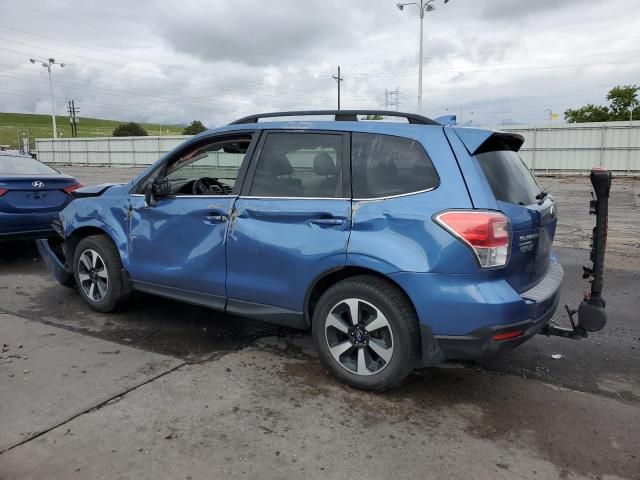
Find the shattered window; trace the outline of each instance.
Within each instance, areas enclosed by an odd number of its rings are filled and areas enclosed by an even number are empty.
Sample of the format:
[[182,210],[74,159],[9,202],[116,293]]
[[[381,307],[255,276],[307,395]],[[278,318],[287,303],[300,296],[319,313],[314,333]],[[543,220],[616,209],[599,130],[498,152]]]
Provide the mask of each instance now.
[[411,139],[393,136],[362,133],[352,133],[352,189],[354,198],[371,198],[384,197],[405,194],[435,188],[439,182],[439,178],[433,164],[420,143]]

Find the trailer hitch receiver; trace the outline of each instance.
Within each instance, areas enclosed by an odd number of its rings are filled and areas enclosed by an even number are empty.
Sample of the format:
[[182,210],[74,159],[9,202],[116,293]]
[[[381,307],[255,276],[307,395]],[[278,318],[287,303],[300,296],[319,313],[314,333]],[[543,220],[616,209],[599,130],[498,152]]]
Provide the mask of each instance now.
[[[590,202],[590,214],[596,215],[596,224],[592,233],[590,259],[592,267],[583,266],[583,278],[588,279],[591,285],[590,292],[585,293],[584,298],[577,310],[573,310],[566,306],[572,328],[563,328],[551,323],[544,327],[539,333],[577,339],[586,338],[589,332],[596,332],[605,327],[607,320],[607,315],[605,310],[606,302],[602,296],[603,284],[604,259],[607,239],[608,219],[608,206],[612,177],[611,173],[605,169],[595,166],[591,171],[590,178],[595,196]],[[577,323],[573,320],[576,313],[578,317]]]

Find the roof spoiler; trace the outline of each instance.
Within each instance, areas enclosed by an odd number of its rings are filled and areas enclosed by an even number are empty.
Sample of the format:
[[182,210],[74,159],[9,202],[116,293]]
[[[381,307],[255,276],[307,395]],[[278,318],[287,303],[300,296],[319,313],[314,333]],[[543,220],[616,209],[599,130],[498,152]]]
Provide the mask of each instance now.
[[438,117],[434,120],[442,125],[450,126],[457,125],[457,116],[455,115],[445,115]]
[[523,136],[519,134],[507,132],[482,130],[467,128],[457,128],[454,130],[471,156],[492,151],[508,150],[516,152],[520,150],[525,140]]

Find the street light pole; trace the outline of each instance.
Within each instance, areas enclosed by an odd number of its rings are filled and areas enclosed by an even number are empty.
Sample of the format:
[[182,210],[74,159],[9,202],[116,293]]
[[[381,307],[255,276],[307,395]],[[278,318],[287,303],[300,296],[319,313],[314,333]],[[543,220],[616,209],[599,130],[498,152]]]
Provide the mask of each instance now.
[[62,69],[66,64],[62,63],[55,62],[55,59],[51,58],[47,60],[41,60],[30,58],[30,62],[33,64],[40,62],[43,67],[47,68],[49,81],[50,92],[51,102],[52,116],[53,138],[57,140],[57,130],[55,108],[55,102],[53,85],[52,74],[52,65],[59,65]]
[[422,113],[422,109],[423,83],[423,34],[424,14],[424,10],[421,5],[420,12],[420,26],[419,49],[419,73],[418,92],[418,96],[417,107],[418,113]]
[[[419,5],[417,2],[397,3],[396,5],[399,10],[403,11],[406,6],[412,5],[419,8],[420,27],[419,42],[419,62],[418,85],[418,92],[417,109],[418,113],[422,113],[423,99],[422,101],[423,93],[423,43],[424,19],[425,13],[435,10],[435,7],[431,4],[436,0],[420,0]],[[448,0],[444,0],[444,5],[450,1]]]

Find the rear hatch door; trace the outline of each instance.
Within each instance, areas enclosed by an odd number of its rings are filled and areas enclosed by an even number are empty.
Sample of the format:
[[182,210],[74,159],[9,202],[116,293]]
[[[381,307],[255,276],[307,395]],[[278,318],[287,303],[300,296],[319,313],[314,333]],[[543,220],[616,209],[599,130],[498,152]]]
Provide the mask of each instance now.
[[475,157],[497,201],[498,207],[510,219],[512,231],[510,258],[506,268],[507,281],[520,293],[534,286],[542,280],[548,269],[551,255],[551,248],[556,229],[557,213],[554,200],[542,190],[533,175],[526,166],[516,151],[505,149],[506,145],[497,145],[499,149],[480,151]]

